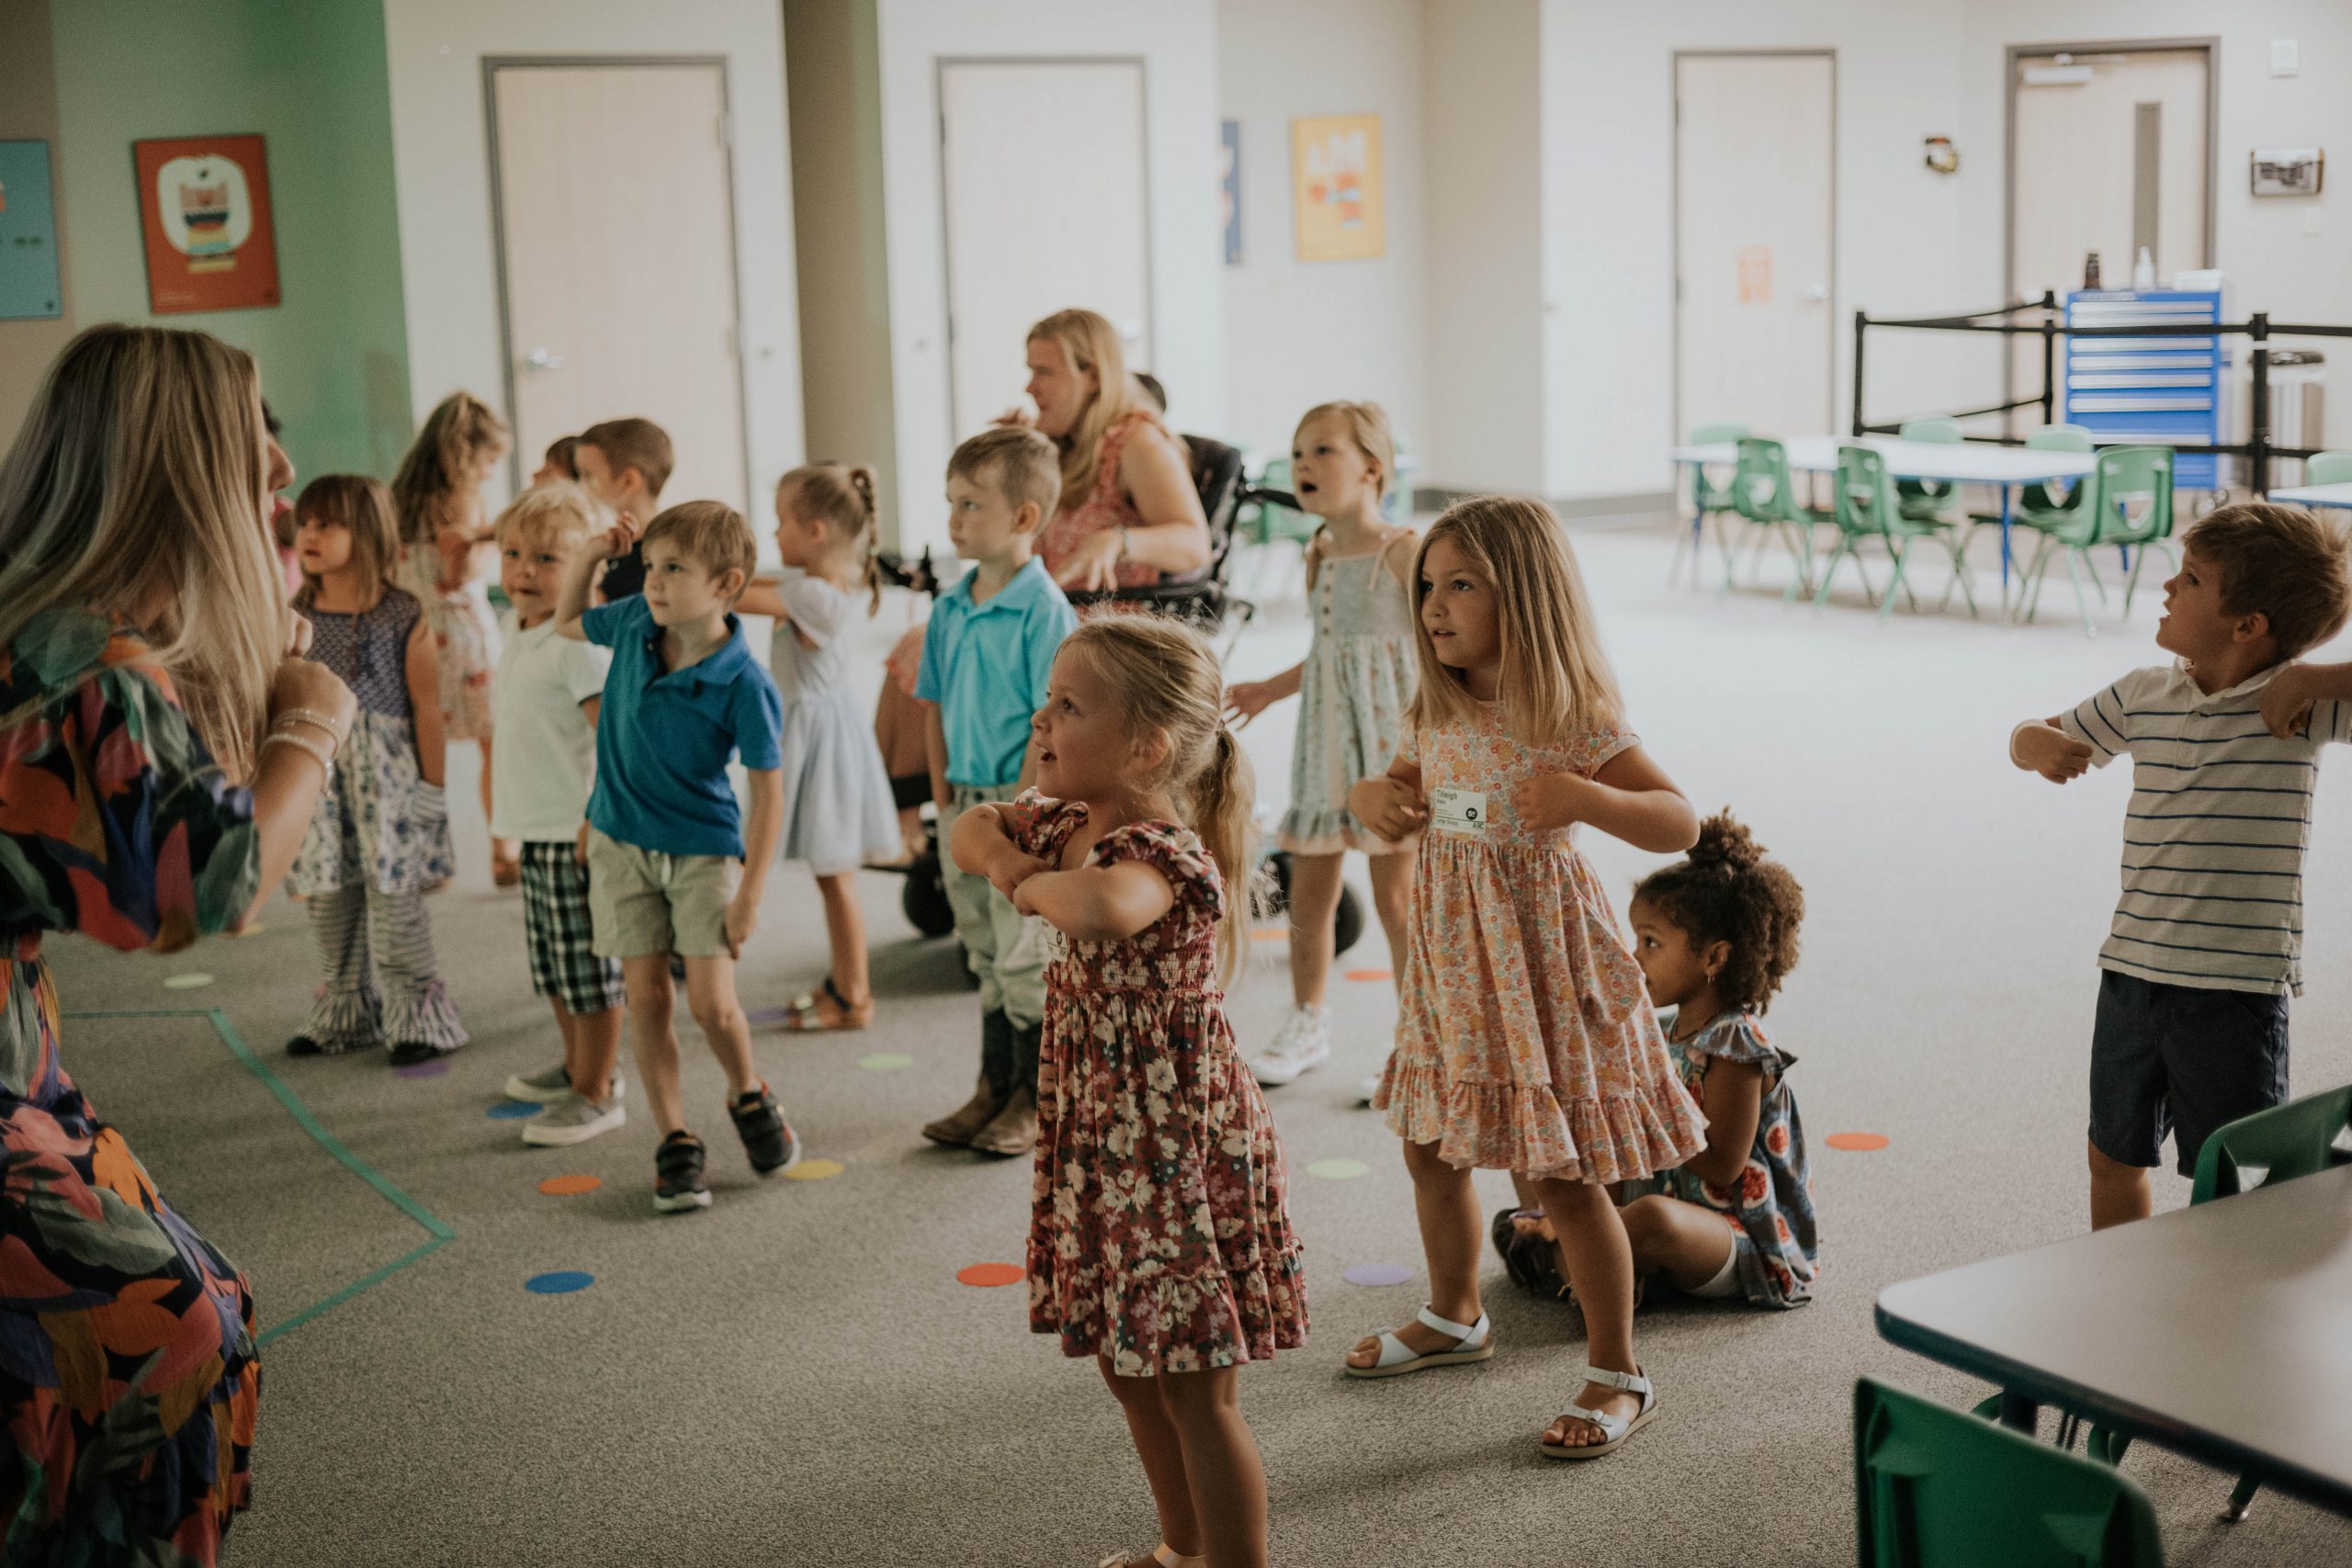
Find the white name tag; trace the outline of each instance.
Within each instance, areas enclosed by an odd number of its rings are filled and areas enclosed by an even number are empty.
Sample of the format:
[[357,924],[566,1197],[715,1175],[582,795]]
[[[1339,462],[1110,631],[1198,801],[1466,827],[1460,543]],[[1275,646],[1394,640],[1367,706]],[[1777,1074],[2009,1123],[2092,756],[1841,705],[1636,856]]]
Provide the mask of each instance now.
[[1456,834],[1484,837],[1487,829],[1487,796],[1485,793],[1453,788],[1437,788],[1430,794],[1432,823],[1438,830]]

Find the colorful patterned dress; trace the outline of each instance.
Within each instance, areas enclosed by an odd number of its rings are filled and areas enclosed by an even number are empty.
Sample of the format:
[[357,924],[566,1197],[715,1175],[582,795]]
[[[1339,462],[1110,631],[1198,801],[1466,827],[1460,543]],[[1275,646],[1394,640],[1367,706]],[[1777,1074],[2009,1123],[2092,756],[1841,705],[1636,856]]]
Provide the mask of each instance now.
[[[492,686],[496,659],[487,604],[462,576],[450,587],[444,574],[452,564],[435,542],[409,544],[393,573],[397,584],[421,603],[435,638],[446,738],[452,740],[481,740],[493,734]],[[461,555],[455,565],[462,575],[467,558]]]
[[212,1564],[233,1514],[248,1506],[259,1380],[247,1280],[163,1201],[142,1167],[61,1067],[58,998],[40,949],[44,932],[79,931],[120,950],[173,951],[230,926],[258,893],[259,847],[248,791],[226,784],[140,642],[76,610],[40,615],[0,657],[0,1132],[8,1174],[0,1194],[0,1390],[9,1440],[0,1450],[0,1564]]
[[1296,854],[1329,854],[1353,849],[1375,855],[1411,850],[1413,839],[1392,844],[1371,833],[1347,811],[1347,795],[1358,781],[1386,772],[1394,760],[1419,675],[1412,598],[1386,560],[1403,529],[1387,534],[1373,553],[1337,558],[1318,557],[1313,594],[1314,631],[1302,674],[1290,805],[1276,831],[1279,847]]
[[[1144,518],[1121,490],[1120,470],[1124,446],[1140,427],[1152,423],[1148,415],[1136,412],[1111,427],[1102,436],[1092,490],[1074,502],[1067,495],[1039,533],[1036,548],[1048,574],[1057,576],[1078,547],[1095,534],[1116,527],[1136,528],[1146,525]],[[1114,568],[1118,587],[1144,586],[1159,582],[1163,575],[1159,569],[1132,559]]]
[[1721,1213],[1734,1232],[1736,1276],[1746,1301],[1759,1307],[1790,1308],[1809,1302],[1819,1266],[1815,1211],[1801,1119],[1785,1072],[1797,1059],[1777,1048],[1754,1014],[1733,1010],[1711,1021],[1687,1042],[1671,1038],[1678,1019],[1666,1019],[1670,1054],[1685,1086],[1696,1096],[1712,1060],[1755,1064],[1764,1074],[1757,1134],[1736,1193],[1715,1188],[1684,1167],[1660,1172],[1660,1190],[1667,1195]]
[[[1193,1371],[1259,1360],[1304,1345],[1307,1330],[1303,1248],[1286,1215],[1283,1155],[1258,1088],[1235,1046],[1217,978],[1216,929],[1226,896],[1216,865],[1192,832],[1169,822],[1138,822],[1108,832],[1091,847],[1086,864],[1143,863],[1164,875],[1175,896],[1169,911],[1150,928],[1120,942],[1070,942],[1052,930],[1038,1094],[1040,1117],[1028,1258],[1033,1332],[1058,1334],[1067,1357],[1103,1356],[1121,1376]],[[1022,852],[1055,863],[1088,814],[1084,806],[1031,794],[1007,811]]]
[[[1515,785],[1534,776],[1572,773],[1588,778],[1638,740],[1631,732],[1605,725],[1551,748],[1526,748],[1510,733],[1500,703],[1487,703],[1471,722],[1427,729],[1408,726],[1401,755],[1417,763],[1434,814],[1422,840],[1395,1049],[1375,1100],[1394,1131],[1412,1144],[1434,1144],[1447,1164],[1603,1183],[1640,1178],[1680,1163],[1703,1148],[1704,1116],[1676,1074],[1638,969],[1598,877],[1576,846],[1576,828],[1538,831],[1519,820],[1510,798]],[[1441,791],[1455,791],[1455,816],[1475,803],[1481,831],[1450,830]]]

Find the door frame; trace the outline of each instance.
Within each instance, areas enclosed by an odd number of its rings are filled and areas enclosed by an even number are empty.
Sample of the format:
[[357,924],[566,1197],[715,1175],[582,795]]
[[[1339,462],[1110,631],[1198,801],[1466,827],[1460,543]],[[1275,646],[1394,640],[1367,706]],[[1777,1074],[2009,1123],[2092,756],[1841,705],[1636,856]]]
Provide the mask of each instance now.
[[1679,446],[1684,440],[1681,348],[1683,288],[1680,217],[1680,161],[1682,129],[1679,69],[1685,58],[1821,58],[1829,62],[1829,131],[1828,299],[1824,301],[1827,319],[1825,350],[1828,376],[1822,429],[1835,434],[1839,354],[1838,334],[1838,64],[1836,48],[1799,47],[1780,49],[1675,50],[1670,55],[1668,90],[1672,128],[1669,174],[1670,262],[1674,286],[1669,338],[1673,369],[1669,443]]
[[[2219,96],[2222,40],[2218,35],[2084,42],[2058,42],[2007,45],[2004,55],[2003,252],[2002,295],[2004,304],[2015,299],[2016,183],[2018,149],[2016,118],[2018,62],[2021,57],[2052,54],[2121,54],[2199,51],[2206,53],[2206,168],[2202,265],[2212,267],[2217,241]],[[2013,378],[2013,367],[2005,365],[2005,381]]]
[[[728,250],[736,386],[745,496],[756,506],[758,489],[750,425],[750,402],[742,320],[741,288],[742,264],[738,210],[740,204],[729,62],[724,54],[582,54],[483,55],[481,63],[497,309],[502,355],[502,389],[510,423],[516,422],[515,378],[516,354],[509,308],[509,283],[496,93],[496,72],[512,68],[569,68],[708,67],[718,70],[722,125],[721,152],[728,194]],[[510,488],[517,495],[524,490],[524,455],[518,439],[509,455]]]
[[1138,132],[1144,175],[1142,193],[1143,213],[1144,309],[1156,352],[1162,337],[1156,287],[1154,216],[1151,187],[1150,79],[1147,57],[1141,54],[1015,54],[1012,55],[942,55],[935,58],[933,73],[934,176],[939,195],[939,229],[941,301],[946,349],[943,418],[950,448],[958,442],[955,423],[955,381],[957,347],[953,299],[953,256],[945,152],[947,132],[944,80],[948,68],[958,66],[1016,65],[1133,65],[1138,75]]

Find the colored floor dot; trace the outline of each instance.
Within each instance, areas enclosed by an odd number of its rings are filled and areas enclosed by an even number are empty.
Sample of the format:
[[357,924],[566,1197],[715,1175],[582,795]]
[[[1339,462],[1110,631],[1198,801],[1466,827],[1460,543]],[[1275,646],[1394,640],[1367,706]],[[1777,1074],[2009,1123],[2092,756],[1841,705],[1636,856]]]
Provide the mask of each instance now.
[[559,1294],[574,1292],[588,1288],[594,1281],[593,1274],[578,1270],[558,1270],[535,1275],[525,1281],[526,1290],[537,1294]]
[[1306,1168],[1308,1174],[1323,1179],[1339,1180],[1359,1178],[1366,1174],[1368,1168],[1363,1161],[1343,1157],[1320,1159],[1310,1163]]
[[959,1269],[956,1277],[959,1282],[968,1286],[986,1288],[1000,1287],[1018,1283],[1025,1278],[1025,1270],[1020,1266],[1003,1263],[980,1263]]
[[860,1067],[870,1072],[889,1072],[906,1069],[912,1065],[912,1056],[893,1053],[877,1053],[862,1056],[857,1063]]
[[450,1067],[447,1060],[437,1058],[391,1068],[393,1076],[408,1078],[422,1078],[446,1075]]
[[491,1119],[504,1120],[526,1119],[538,1114],[544,1109],[541,1105],[528,1101],[505,1100],[491,1106],[486,1113]]
[[258,921],[225,933],[233,939],[245,938],[259,935],[266,930],[266,926]]
[[841,1175],[845,1168],[841,1162],[826,1159],[805,1159],[784,1173],[787,1179],[802,1181],[825,1180]]
[[1374,1263],[1356,1266],[1345,1270],[1342,1277],[1349,1283],[1362,1287],[1385,1287],[1403,1283],[1414,1278],[1414,1270],[1405,1266],[1389,1263]]
[[1251,932],[1251,940],[1260,942],[1274,942],[1286,941],[1288,931],[1279,927],[1268,927],[1256,930]]
[[778,1007],[749,1011],[746,1016],[748,1022],[754,1027],[780,1026],[789,1019],[792,1010],[788,1008]]
[[1345,978],[1353,981],[1382,981],[1393,978],[1393,972],[1386,968],[1360,968],[1345,971]]
[[1842,1150],[1859,1152],[1873,1151],[1886,1147],[1890,1142],[1888,1136],[1871,1133],[1848,1132],[1829,1134],[1825,1141],[1831,1147]]
[[584,1174],[571,1174],[548,1178],[537,1184],[537,1190],[548,1196],[567,1196],[582,1194],[597,1190],[603,1185],[600,1178]]
[[214,976],[207,973],[185,973],[165,977],[163,984],[165,988],[178,990],[199,988],[214,984]]

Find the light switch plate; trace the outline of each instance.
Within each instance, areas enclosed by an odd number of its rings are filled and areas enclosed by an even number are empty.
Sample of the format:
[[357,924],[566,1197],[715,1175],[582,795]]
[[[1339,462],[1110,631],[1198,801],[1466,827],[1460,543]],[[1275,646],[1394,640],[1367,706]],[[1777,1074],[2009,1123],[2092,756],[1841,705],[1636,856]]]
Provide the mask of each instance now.
[[2270,73],[2274,76],[2293,76],[2299,73],[2299,43],[2292,39],[2274,39],[2271,43]]
[[2315,204],[2304,207],[2302,217],[2302,232],[2307,236],[2318,236],[2324,232],[2323,209]]

